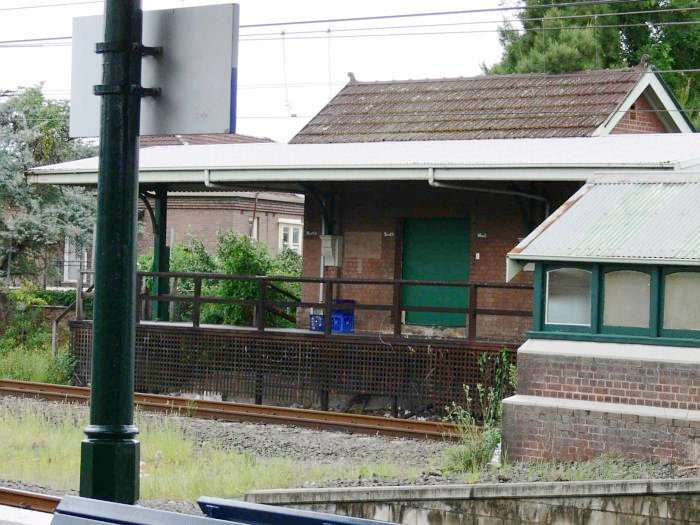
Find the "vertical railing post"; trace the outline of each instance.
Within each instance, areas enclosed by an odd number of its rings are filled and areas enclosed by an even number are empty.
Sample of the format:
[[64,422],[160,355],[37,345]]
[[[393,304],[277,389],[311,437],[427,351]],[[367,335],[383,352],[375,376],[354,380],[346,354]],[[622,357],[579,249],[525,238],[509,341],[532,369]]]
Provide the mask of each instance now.
[[201,276],[195,276],[194,279],[194,291],[193,296],[192,317],[192,321],[193,327],[199,327],[200,323],[201,302],[202,278]]
[[76,320],[82,320],[83,318],[83,272],[79,272],[77,277],[76,290]]
[[393,333],[398,336],[401,335],[402,323],[401,313],[402,313],[401,303],[402,295],[402,283],[395,280],[393,287],[393,303],[392,307],[393,327]]
[[476,312],[477,304],[477,291],[478,287],[473,284],[469,284],[469,301],[468,324],[468,339],[472,340],[476,339],[476,320],[477,316]]
[[135,319],[137,326],[142,318],[141,312],[142,308],[143,276],[137,272],[136,279],[136,292]]
[[324,303],[323,307],[324,317],[324,335],[330,335],[332,331],[332,307],[333,285],[332,281],[324,281]]
[[258,277],[258,297],[256,309],[256,325],[258,332],[264,332],[265,328],[265,315],[266,311],[265,304],[265,296],[267,285],[267,280],[263,277]]
[[[179,295],[177,287],[177,277],[173,277],[169,279],[169,293],[175,296]],[[169,314],[169,320],[174,320],[177,306],[177,301],[171,300],[169,302],[169,306],[168,310]]]

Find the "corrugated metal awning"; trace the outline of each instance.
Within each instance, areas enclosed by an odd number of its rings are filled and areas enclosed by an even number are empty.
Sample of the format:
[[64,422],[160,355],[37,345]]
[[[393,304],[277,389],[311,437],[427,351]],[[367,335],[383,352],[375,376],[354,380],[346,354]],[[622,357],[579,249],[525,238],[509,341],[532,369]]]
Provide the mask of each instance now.
[[[657,135],[621,135],[597,137],[485,140],[324,144],[251,144],[166,146],[141,149],[139,174],[141,183],[204,184],[205,180],[211,183],[271,183],[327,181],[428,181],[428,168],[433,168],[435,179],[445,181],[474,180],[507,181],[583,181],[604,170],[683,170],[700,164],[700,134],[661,134]],[[97,183],[98,157],[35,168],[29,172],[30,181],[41,184],[93,185]]]
[[602,175],[590,181],[508,254],[508,279],[512,278],[527,261],[565,261],[684,265],[700,265],[700,172],[668,175],[648,173],[618,175]]

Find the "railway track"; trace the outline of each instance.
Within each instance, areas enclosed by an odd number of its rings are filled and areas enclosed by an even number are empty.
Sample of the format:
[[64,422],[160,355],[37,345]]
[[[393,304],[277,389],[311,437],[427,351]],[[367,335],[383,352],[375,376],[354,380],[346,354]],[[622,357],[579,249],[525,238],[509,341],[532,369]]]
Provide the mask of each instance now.
[[62,498],[55,496],[51,496],[37,493],[18,490],[2,487],[0,487],[0,505],[15,507],[47,513],[53,513]]
[[[215,419],[227,421],[264,423],[301,426],[325,430],[337,430],[367,434],[422,439],[454,439],[458,436],[456,426],[447,423],[406,420],[373,416],[240,403],[198,400],[170,396],[136,393],[135,398],[135,405],[148,411],[171,412],[194,417]],[[90,389],[86,387],[80,387],[8,380],[0,380],[0,395],[21,396],[81,403],[89,402]]]

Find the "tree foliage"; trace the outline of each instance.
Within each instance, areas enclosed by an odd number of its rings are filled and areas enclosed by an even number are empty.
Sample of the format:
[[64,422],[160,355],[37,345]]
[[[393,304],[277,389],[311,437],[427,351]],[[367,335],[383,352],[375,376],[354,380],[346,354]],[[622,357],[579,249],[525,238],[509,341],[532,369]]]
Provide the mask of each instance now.
[[[504,50],[501,62],[483,69],[488,73],[528,73],[532,72],[557,73],[591,69],[619,68],[637,65],[644,54],[649,56],[649,63],[661,71],[696,69],[700,63],[700,13],[689,8],[698,8],[697,0],[644,0],[607,4],[592,4],[579,0],[581,5],[562,7],[537,7],[551,4],[551,0],[510,0],[516,5],[522,5],[518,24],[506,23],[500,28],[500,40]],[[700,73],[689,71],[661,73],[679,101],[697,125],[700,124]]]
[[49,245],[54,245],[67,236],[83,242],[89,238],[94,221],[95,201],[91,194],[80,189],[29,185],[25,177],[25,172],[32,167],[81,158],[95,154],[95,148],[79,140],[70,139],[68,132],[68,105],[66,101],[45,100],[40,86],[19,89],[16,94],[0,100],[0,201],[2,208],[0,215],[0,266],[5,267],[9,250],[24,257],[27,262],[33,258],[33,253]]
[[[218,233],[216,254],[211,255],[206,249],[202,241],[191,235],[186,243],[171,247],[170,270],[174,272],[227,274],[241,276],[279,276],[300,277],[302,272],[302,256],[285,246],[276,256],[271,256],[266,245],[234,231]],[[252,305],[230,305],[215,303],[204,303],[201,309],[201,322],[208,324],[253,325],[254,320],[254,309]],[[254,300],[258,298],[258,283],[254,280],[202,279],[202,295],[241,300]],[[301,297],[301,283],[276,281],[273,286],[269,286],[266,291],[266,300],[290,301],[290,296]],[[176,304],[173,321],[192,321],[192,304],[184,300]],[[183,296],[193,296],[195,287],[193,278],[178,278],[176,294]],[[292,326],[291,322],[268,310],[266,321],[267,326]],[[152,271],[152,252],[138,257],[138,271]],[[286,315],[293,316],[294,308],[285,308]],[[152,280],[146,280],[148,289],[152,289]]]

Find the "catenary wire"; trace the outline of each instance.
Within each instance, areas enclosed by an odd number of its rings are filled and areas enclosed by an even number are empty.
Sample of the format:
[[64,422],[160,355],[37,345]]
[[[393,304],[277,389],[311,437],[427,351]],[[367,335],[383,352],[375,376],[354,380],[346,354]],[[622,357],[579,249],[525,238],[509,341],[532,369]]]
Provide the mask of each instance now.
[[[372,30],[371,28],[356,28],[354,29],[328,30],[313,32],[287,32],[268,34],[263,38],[252,38],[248,35],[241,35],[240,41],[244,42],[285,40],[306,40],[334,38],[368,38],[410,36],[433,36],[467,34],[488,33],[498,33],[504,31],[504,28],[474,30],[409,32],[393,33],[360,34],[356,35],[338,34],[332,33]],[[0,48],[37,47],[48,47],[61,45],[70,46],[71,36],[62,37],[54,37],[10,40],[0,41]],[[650,21],[637,23],[613,24],[591,24],[575,26],[568,26],[544,27],[538,30],[550,31],[581,30],[632,27],[649,27]],[[700,25],[700,20],[677,20],[675,21],[663,21],[650,23],[658,27],[669,26],[685,26]],[[415,26],[401,26],[396,29],[416,27],[433,27],[430,25],[419,25]],[[513,28],[508,30],[523,32],[525,29]],[[451,26],[458,25],[468,25],[472,23],[455,24],[445,24]],[[321,35],[311,36],[312,33],[324,33]],[[395,29],[390,27],[382,27],[381,29]],[[297,34],[305,36],[288,36]],[[589,18],[596,18],[593,14]],[[538,20],[549,20],[546,18]],[[691,8],[699,10],[700,8]]]

